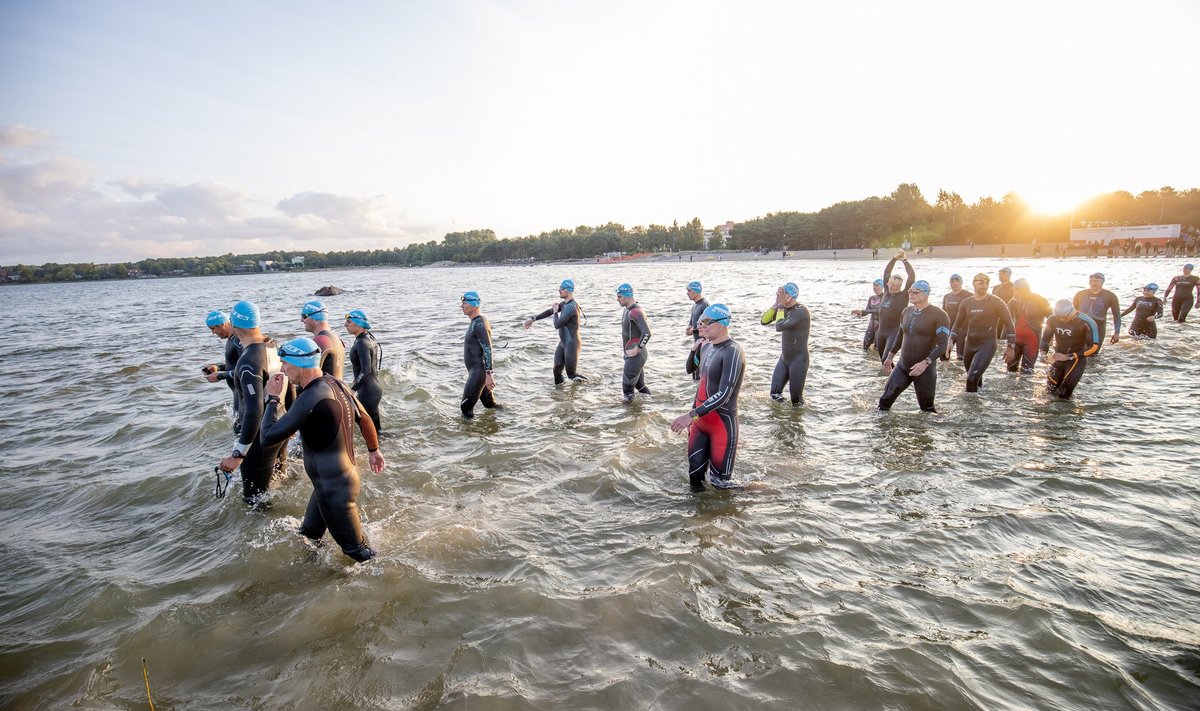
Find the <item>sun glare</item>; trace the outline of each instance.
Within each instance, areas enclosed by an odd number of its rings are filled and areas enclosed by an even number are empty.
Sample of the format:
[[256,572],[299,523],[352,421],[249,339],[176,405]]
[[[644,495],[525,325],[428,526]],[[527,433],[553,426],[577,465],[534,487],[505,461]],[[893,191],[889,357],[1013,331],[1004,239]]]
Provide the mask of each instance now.
[[1092,196],[1082,191],[1074,191],[1068,188],[1058,188],[1050,186],[1044,186],[1037,189],[1030,189],[1016,192],[1020,197],[1033,212],[1047,216],[1067,215],[1087,201]]

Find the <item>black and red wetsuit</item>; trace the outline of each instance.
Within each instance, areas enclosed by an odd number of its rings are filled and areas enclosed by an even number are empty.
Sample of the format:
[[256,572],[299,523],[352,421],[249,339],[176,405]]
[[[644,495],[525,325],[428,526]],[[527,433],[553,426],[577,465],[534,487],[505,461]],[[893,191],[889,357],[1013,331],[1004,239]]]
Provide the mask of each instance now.
[[1023,373],[1032,373],[1034,362],[1038,355],[1040,338],[1044,321],[1053,311],[1047,299],[1039,295],[1030,293],[1027,297],[1016,296],[1007,304],[1014,323],[1015,337],[1013,358],[1007,365],[1009,372],[1016,372],[1019,367]]
[[728,488],[732,486],[731,478],[738,439],[737,402],[744,371],[744,354],[741,345],[730,338],[721,342],[702,347],[699,385],[691,414],[693,418],[688,443],[689,481],[694,490],[703,489],[705,480],[719,488]]

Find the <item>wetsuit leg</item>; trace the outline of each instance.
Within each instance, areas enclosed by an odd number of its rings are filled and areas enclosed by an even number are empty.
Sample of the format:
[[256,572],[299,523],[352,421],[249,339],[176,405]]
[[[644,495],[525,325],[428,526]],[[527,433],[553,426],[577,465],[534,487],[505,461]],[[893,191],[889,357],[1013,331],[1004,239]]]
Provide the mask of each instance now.
[[1075,388],[1079,382],[1086,367],[1086,358],[1080,355],[1075,361],[1055,361],[1048,375],[1047,387],[1050,392],[1061,399],[1070,399]]
[[553,365],[553,374],[555,385],[564,383],[563,373],[565,366],[565,354],[563,344],[560,342],[555,351]]
[[987,338],[981,342],[968,344],[964,361],[967,369],[966,392],[976,392],[982,384],[984,374],[994,358],[996,343],[995,339]]
[[1129,332],[1131,336],[1142,336],[1154,339],[1157,335],[1157,330],[1155,322],[1142,319],[1135,319],[1132,323]]
[[885,386],[885,389],[879,401],[878,409],[886,411],[889,410],[895,401],[903,391],[907,389],[912,382],[912,379],[905,368],[898,364],[893,369]]
[[314,541],[319,541],[328,530],[318,502],[318,495],[316,489],[316,482],[307,505],[305,514],[298,532],[302,535]]
[[323,483],[321,493],[316,497],[318,507],[331,536],[338,544],[345,555],[359,562],[370,559],[374,554],[362,529],[356,499],[359,492],[359,483],[357,474],[352,472],[349,476],[341,475],[326,479]]
[[586,378],[577,373],[578,358],[581,348],[581,341],[573,336],[568,335],[567,339],[562,344],[566,377],[568,380],[586,380]]
[[464,417],[470,418],[473,417],[473,411],[476,403],[480,401],[481,397],[485,391],[485,378],[486,374],[483,367],[470,369],[467,381],[464,387],[460,408]]
[[622,386],[623,394],[626,400],[631,399],[635,388],[639,391],[645,391],[644,373],[643,371],[646,360],[646,354],[643,349],[637,356],[624,358]]
[[725,488],[730,487],[736,453],[738,434],[736,413],[713,412],[717,420],[711,424],[709,438],[709,456],[710,464],[709,483],[718,488]]
[[1095,355],[1099,353],[1105,343],[1106,333],[1106,322],[1101,319],[1095,319],[1098,329],[1098,338],[1096,342],[1097,349]]
[[367,412],[375,425],[377,433],[382,433],[380,405],[382,398],[382,388],[378,383],[372,382],[363,386],[356,392],[356,396]]
[[892,337],[895,333],[895,329],[886,331],[881,328],[876,329],[875,346],[878,356],[880,357],[881,363],[886,361],[886,352],[888,344]]
[[794,356],[788,361],[787,365],[790,381],[790,394],[792,405],[798,405],[803,404],[804,400],[803,394],[809,365],[809,357],[807,353],[803,353]]
[[260,494],[267,492],[272,477],[276,470],[276,463],[282,455],[286,456],[286,446],[280,445],[264,449],[256,439],[246,453],[239,467],[243,483],[243,498],[248,502]]
[[1014,342],[1014,349],[1013,360],[1006,364],[1009,372],[1015,372],[1019,369],[1024,373],[1031,373],[1038,354],[1039,343],[1037,334],[1022,323],[1022,327],[1018,327],[1016,331],[1016,338]]
[[1172,319],[1181,323],[1185,322],[1188,314],[1193,306],[1194,298],[1192,289],[1175,291],[1172,301]]
[[703,490],[710,464],[709,447],[709,436],[698,419],[692,423],[689,434],[688,447],[689,483],[693,490]]
[[782,393],[785,386],[789,380],[789,374],[787,365],[781,356],[777,361],[772,376],[769,395],[773,399],[779,401],[783,399]]
[[870,323],[865,331],[862,346],[864,351],[869,351],[871,347],[875,344],[877,325],[876,323]]
[[936,388],[936,368],[931,365],[919,376],[913,379],[914,388],[919,406],[922,411],[931,412],[936,412],[934,403]]

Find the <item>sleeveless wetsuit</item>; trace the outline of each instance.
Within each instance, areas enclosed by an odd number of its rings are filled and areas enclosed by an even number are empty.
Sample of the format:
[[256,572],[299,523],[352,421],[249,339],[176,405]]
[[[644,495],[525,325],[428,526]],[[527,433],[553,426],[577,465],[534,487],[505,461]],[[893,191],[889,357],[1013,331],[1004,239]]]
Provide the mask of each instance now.
[[809,353],[808,342],[811,325],[810,313],[805,306],[798,304],[792,307],[777,309],[773,307],[767,310],[761,317],[761,323],[768,326],[773,325],[782,336],[781,354],[776,364],[772,377],[770,388],[770,394],[773,399],[781,401],[784,386],[790,384],[789,392],[792,405],[803,404],[803,392],[809,366]]
[[317,335],[324,336],[329,340],[330,346],[322,349],[320,367],[323,373],[332,375],[340,381],[343,377],[345,354],[345,346],[338,335],[327,329],[320,331]]
[[[894,343],[896,349],[887,353],[886,358],[898,351],[899,355],[879,402],[879,410],[889,410],[897,397],[912,384],[914,388],[920,409],[924,411],[935,412],[934,399],[936,388],[936,368],[934,364],[939,355],[944,352],[950,336],[949,320],[944,311],[936,306],[927,305],[919,311],[913,306],[908,307],[902,315],[902,324]],[[928,365],[920,375],[915,378],[908,371],[922,360],[928,361]]]
[[496,404],[492,392],[486,388],[486,374],[493,369],[492,347],[490,325],[482,315],[477,315],[470,320],[464,340],[464,362],[468,371],[468,377],[463,392],[460,408],[464,417],[471,418],[477,401],[482,403],[485,408],[495,408]]
[[1007,305],[1014,322],[1015,339],[1013,360],[1007,366],[1009,372],[1015,372],[1020,368],[1023,373],[1033,373],[1033,366],[1038,354],[1040,338],[1044,319],[1052,314],[1052,309],[1047,300],[1039,295],[1030,293],[1029,297],[1023,299],[1015,297]]
[[1194,304],[1195,298],[1200,295],[1200,276],[1193,274],[1188,276],[1181,275],[1173,277],[1164,295],[1164,299],[1170,297],[1173,289],[1175,289],[1175,295],[1171,303],[1172,316],[1173,320],[1180,323],[1185,322],[1187,316]]
[[557,314],[552,308],[532,317],[535,321],[553,317],[552,323],[557,330],[560,342],[555,351],[553,367],[554,382],[561,385],[564,381],[564,369],[568,380],[586,380],[577,374],[577,366],[581,345],[579,334],[581,310],[575,300],[559,302]]
[[693,419],[688,440],[689,481],[694,490],[703,489],[706,478],[714,487],[725,488],[731,486],[731,478],[738,440],[737,402],[744,371],[744,355],[741,345],[730,338],[721,342],[702,347],[701,374],[692,412]]
[[910,302],[908,292],[915,280],[915,273],[908,261],[902,262],[907,272],[907,282],[900,291],[894,293],[890,291],[890,278],[894,265],[897,260],[894,258],[889,261],[884,273],[885,291],[881,298],[875,344],[877,352],[880,356],[881,362],[886,361],[886,355],[889,351],[891,341],[895,339],[901,323],[901,315]]
[[622,332],[623,352],[637,346],[641,348],[635,357],[624,356],[622,387],[624,400],[628,402],[632,400],[634,390],[648,395],[651,391],[645,386],[644,369],[648,354],[646,347],[651,335],[643,310],[636,302],[625,309],[622,315]]
[[267,446],[262,445],[258,436],[265,409],[279,409],[279,403],[273,403],[269,408],[265,404],[265,386],[271,375],[280,370],[276,342],[269,341],[244,345],[242,353],[235,368],[235,373],[242,399],[241,419],[238,440],[245,455],[239,466],[243,484],[243,498],[249,502],[256,496],[267,491],[278,460],[282,461],[282,455],[287,451],[283,443]]
[[872,295],[868,300],[866,307],[861,312],[869,316],[869,321],[865,330],[862,345],[864,351],[869,351],[874,344],[878,327],[878,315],[880,311],[880,303],[883,297],[879,295]]
[[[952,291],[944,295],[942,308],[946,313],[951,324],[955,323],[961,303],[965,300],[974,296],[970,290],[961,289],[956,293]],[[964,351],[965,333],[954,336],[951,341],[958,360],[962,360]],[[950,356],[948,352],[942,353],[942,359],[948,361]]]
[[983,299],[969,298],[960,303],[958,316],[951,330],[953,334],[965,332],[964,363],[966,370],[966,392],[976,392],[982,384],[983,376],[995,356],[997,331],[1001,329],[1010,344],[1014,339],[1014,329],[1011,315],[1006,304],[993,294],[987,294]]
[[1074,317],[1065,321],[1056,316],[1049,318],[1042,336],[1040,351],[1047,354],[1052,338],[1055,342],[1055,352],[1072,355],[1073,359],[1062,361],[1053,361],[1047,380],[1047,391],[1062,399],[1069,399],[1080,380],[1086,367],[1087,357],[1096,354],[1099,349],[1100,330],[1096,321],[1086,314],[1078,311]]
[[[701,338],[699,331],[699,321],[704,311],[709,305],[705,298],[701,298],[695,302],[691,308],[689,316],[689,325],[692,329],[693,343]],[[693,371],[689,371],[693,376],[693,380],[699,380],[699,369]]]
[[1121,326],[1120,308],[1118,299],[1114,293],[1106,289],[1102,289],[1098,294],[1093,294],[1088,288],[1077,293],[1073,300],[1074,309],[1091,317],[1098,329],[1097,353],[1102,346],[1106,335],[1107,312],[1111,310],[1114,318],[1114,332],[1119,333]]
[[[354,454],[353,428],[355,423],[369,416],[342,382],[327,374],[312,381],[302,390],[290,409],[281,417],[277,417],[275,408],[269,408],[263,418],[259,441],[266,447],[283,445],[298,430],[304,443],[303,458],[305,470],[314,487],[299,532],[310,539],[319,540],[327,530],[346,555],[359,562],[370,559],[374,554],[362,529],[356,500],[360,490],[360,482]],[[368,447],[377,446],[372,437],[368,439]]]
[[382,363],[382,348],[370,330],[365,330],[356,337],[349,354],[354,379],[351,388],[355,393],[357,398],[371,418],[377,434],[382,433],[380,405],[383,392],[378,376]]
[[1143,295],[1135,298],[1127,309],[1121,313],[1121,317],[1135,311],[1129,332],[1133,336],[1145,336],[1153,339],[1157,338],[1157,330],[1156,321],[1148,320],[1151,315],[1159,318],[1163,316],[1164,305],[1162,300],[1156,297],[1147,297]]

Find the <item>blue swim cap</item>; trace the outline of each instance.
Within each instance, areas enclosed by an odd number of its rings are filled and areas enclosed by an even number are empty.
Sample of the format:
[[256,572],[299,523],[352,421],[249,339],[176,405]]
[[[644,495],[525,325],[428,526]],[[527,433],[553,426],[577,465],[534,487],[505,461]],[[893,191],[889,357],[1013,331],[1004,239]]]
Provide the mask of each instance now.
[[231,310],[230,317],[232,325],[236,328],[255,328],[259,326],[260,322],[259,311],[255,304],[251,302],[243,300],[235,304]]
[[700,281],[692,281],[687,285],[687,289],[696,293],[702,293],[702,285]]
[[1073,303],[1069,300],[1065,299],[1061,299],[1055,303],[1054,311],[1057,316],[1064,318],[1069,317],[1074,310]]
[[312,338],[303,337],[286,342],[277,352],[283,362],[302,368],[316,368],[320,362],[321,352],[319,347]]
[[208,313],[206,317],[206,326],[212,328],[229,322],[230,320],[228,315],[218,310],[213,310]]
[[363,328],[368,330],[372,328],[370,321],[365,312],[359,309],[353,309],[345,315],[345,319],[354,323]]
[[962,276],[956,273],[952,274],[949,278],[950,281],[954,281],[956,280],[960,282],[963,280]]
[[873,281],[873,286],[878,286],[882,287],[886,284],[882,278],[878,278]]
[[481,298],[477,291],[468,291],[463,294],[461,298],[461,302],[469,304],[472,306],[478,307],[481,303]]
[[1148,283],[1144,288],[1144,290],[1148,290],[1154,292],[1158,291],[1159,286],[1155,283]]
[[575,289],[575,285],[572,279],[564,279],[560,284],[559,290],[566,290],[573,293]]
[[784,285],[783,288],[786,293],[793,298],[798,298],[799,294],[799,290],[797,284],[790,282]]
[[722,323],[723,325],[728,326],[731,319],[731,313],[727,306],[718,302],[707,307],[702,314],[702,318],[708,319],[714,322]]
[[301,312],[301,318],[312,318],[319,321],[326,321],[326,308],[322,301],[316,300],[307,301],[302,307]]
[[1186,264],[1185,264],[1183,268],[1186,269],[1190,270],[1194,269],[1194,264],[1190,263]]
[[617,288],[616,293],[618,296],[627,297],[632,297],[634,292],[632,285],[628,283],[623,283]]
[[1089,278],[1099,278],[1102,282],[1105,281],[1105,277],[1103,273],[1097,272],[1090,275]]
[[919,290],[923,292],[928,295],[930,292],[931,288],[929,284],[926,280],[919,280],[914,282],[910,290]]

